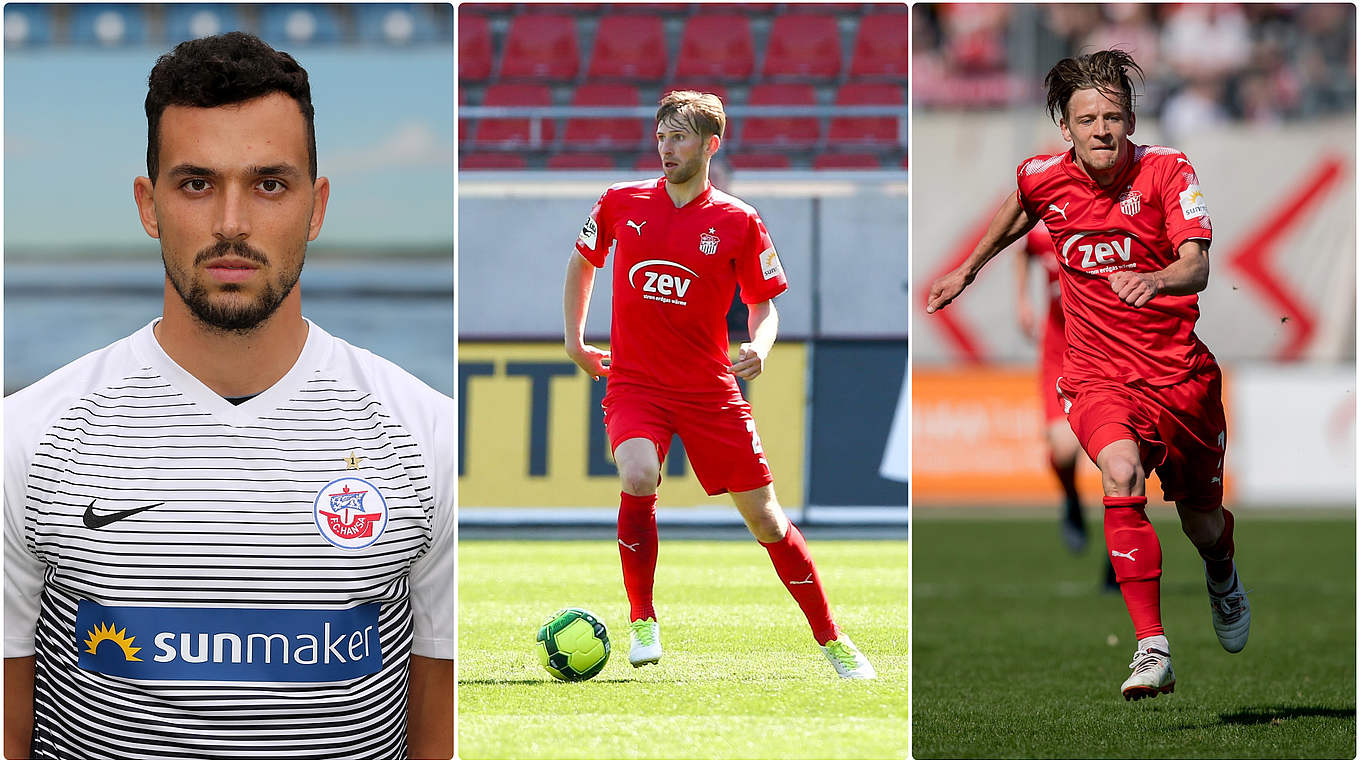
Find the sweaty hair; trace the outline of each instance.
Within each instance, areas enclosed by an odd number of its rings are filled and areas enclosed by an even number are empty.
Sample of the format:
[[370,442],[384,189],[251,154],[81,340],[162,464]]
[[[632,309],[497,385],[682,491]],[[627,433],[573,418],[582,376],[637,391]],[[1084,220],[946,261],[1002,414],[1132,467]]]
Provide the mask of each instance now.
[[171,51],[158,59],[149,76],[145,108],[148,121],[147,167],[152,184],[156,182],[159,166],[159,126],[164,110],[170,105],[207,108],[240,103],[277,92],[291,97],[297,104],[305,120],[309,154],[308,171],[313,182],[317,176],[317,157],[314,126],[314,114],[307,72],[288,54],[274,49],[253,35],[241,32],[230,33],[182,42]]
[[674,119],[686,124],[701,136],[715,135],[721,138],[725,132],[726,118],[721,98],[713,94],[687,90],[671,91],[661,98],[656,115],[657,124]]
[[1047,90],[1047,110],[1055,123],[1065,118],[1069,100],[1076,91],[1093,88],[1123,106],[1126,112],[1133,113],[1134,93],[1130,72],[1137,72],[1140,82],[1144,81],[1142,70],[1129,54],[1119,49],[1110,49],[1061,60],[1051,68],[1044,79]]

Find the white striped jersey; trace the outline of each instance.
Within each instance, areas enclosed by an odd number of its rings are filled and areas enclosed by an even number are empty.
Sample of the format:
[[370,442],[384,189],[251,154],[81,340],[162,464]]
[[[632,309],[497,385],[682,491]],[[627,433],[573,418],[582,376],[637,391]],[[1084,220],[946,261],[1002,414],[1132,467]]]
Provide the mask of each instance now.
[[454,403],[387,361],[332,336],[309,322],[307,341],[294,367],[271,388],[237,406],[220,397],[172,361],[154,339],[153,323],[129,337],[82,358],[4,400],[5,657],[35,656],[34,758],[141,758],[405,758],[409,655],[453,658]]

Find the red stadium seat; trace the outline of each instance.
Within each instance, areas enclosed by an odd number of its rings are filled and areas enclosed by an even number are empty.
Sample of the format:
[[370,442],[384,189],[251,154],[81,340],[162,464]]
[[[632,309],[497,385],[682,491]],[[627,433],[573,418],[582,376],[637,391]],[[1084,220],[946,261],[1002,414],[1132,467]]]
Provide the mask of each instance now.
[[574,20],[571,16],[551,14],[514,15],[505,41],[500,74],[501,79],[526,79],[562,81],[573,79],[579,71],[579,51]]
[[667,47],[662,19],[656,16],[609,15],[601,17],[587,74],[589,80],[622,79],[632,81],[658,81],[665,75],[667,64]]
[[849,83],[842,86],[836,96],[836,105],[886,105],[901,106],[901,119],[890,117],[836,117],[831,120],[828,139],[832,145],[848,144],[887,147],[899,145],[899,126],[907,117],[904,95],[901,86],[889,83]]
[[908,73],[908,58],[907,51],[908,29],[907,15],[898,13],[872,13],[864,16],[860,19],[853,50],[849,75],[852,79],[863,77],[888,78],[906,80]]
[[[667,2],[658,3],[638,2],[626,2],[622,3],[611,3],[611,12],[625,12],[655,15],[675,16],[687,13],[689,9],[689,5],[685,3]],[[702,2],[699,7],[703,6]]]
[[528,166],[524,155],[513,153],[462,153],[459,158],[460,169],[466,170],[513,169],[524,169]]
[[865,153],[854,153],[832,154],[820,154],[814,159],[813,168],[819,170],[846,170],[879,169],[883,167],[877,155]]
[[722,85],[709,82],[683,82],[665,86],[657,99],[659,101],[660,96],[673,91],[682,90],[690,90],[714,94],[720,98],[725,105],[729,104],[728,93],[726,87]]
[[459,10],[460,14],[466,11],[481,14],[507,14],[514,10],[515,3],[491,3],[475,2],[473,3],[464,3],[459,6]]
[[[564,142],[567,146],[624,149],[636,149],[642,145],[646,132],[646,122],[637,118],[571,118],[566,124]],[[572,106],[639,106],[638,93],[634,87],[624,84],[582,84],[575,90],[572,101]]]
[[[471,141],[471,120],[460,115],[457,120],[458,142],[460,146],[467,144]],[[458,101],[459,106],[467,105],[466,89],[459,88]]]
[[[531,146],[532,128],[531,120],[527,118],[513,118],[495,119],[481,119],[476,130],[475,143],[479,146]],[[494,84],[487,87],[483,102],[483,106],[552,106],[551,91],[545,84]],[[551,142],[555,133],[554,119],[541,119],[541,146]]]
[[674,76],[679,79],[700,80],[708,79],[729,80],[748,80],[754,72],[754,49],[750,28],[746,17],[735,15],[696,15],[687,20],[684,28],[678,62]]
[[791,169],[791,161],[787,155],[778,153],[763,154],[758,152],[748,154],[736,154],[728,157],[729,164],[735,169],[749,170],[772,169]]
[[566,170],[570,169],[581,170],[597,169],[604,170],[615,169],[614,159],[609,154],[597,153],[563,153],[550,156],[547,162],[547,168],[551,170]]
[[459,66],[458,77],[461,82],[482,82],[490,77],[492,66],[492,44],[488,21],[484,16],[460,12],[468,6],[463,6],[460,10],[459,17],[458,46]]
[[526,12],[556,13],[587,14],[599,13],[606,7],[607,3],[587,3],[566,2],[562,3],[526,3],[523,7]]
[[[775,3],[708,2],[702,2],[696,5],[696,14],[714,14],[765,15],[773,13],[776,8]],[[789,4],[789,7],[796,7],[796,4]]]
[[[786,117],[753,117],[746,118],[741,126],[739,137],[741,146],[771,146],[797,148],[809,148],[817,143],[821,135],[820,119],[810,116]],[[747,104],[753,106],[787,105],[810,106],[817,104],[814,87],[810,84],[764,84],[751,87]]]
[[840,36],[835,16],[792,14],[775,16],[772,24],[763,67],[763,76],[769,79],[790,78],[813,79],[832,79],[840,73],[842,62]]

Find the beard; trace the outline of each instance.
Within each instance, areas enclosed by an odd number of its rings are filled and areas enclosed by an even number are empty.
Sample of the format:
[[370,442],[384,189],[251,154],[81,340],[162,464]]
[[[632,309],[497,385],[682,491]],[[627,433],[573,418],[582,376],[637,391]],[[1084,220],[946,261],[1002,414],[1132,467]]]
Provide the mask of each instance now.
[[699,172],[702,167],[702,157],[697,157],[688,161],[678,164],[673,171],[675,177],[667,176],[667,181],[672,184],[682,184],[689,181]]
[[[242,241],[223,241],[200,250],[188,272],[172,265],[162,245],[162,257],[167,277],[183,302],[203,325],[221,331],[244,333],[252,331],[271,316],[296,285],[301,273],[303,256],[299,256],[296,268],[281,270],[273,280],[267,280],[253,299],[214,299],[198,276],[194,275],[194,268],[207,261],[230,254],[268,268],[270,262],[265,255]],[[239,284],[227,283],[220,286],[220,292],[246,295],[247,291]]]

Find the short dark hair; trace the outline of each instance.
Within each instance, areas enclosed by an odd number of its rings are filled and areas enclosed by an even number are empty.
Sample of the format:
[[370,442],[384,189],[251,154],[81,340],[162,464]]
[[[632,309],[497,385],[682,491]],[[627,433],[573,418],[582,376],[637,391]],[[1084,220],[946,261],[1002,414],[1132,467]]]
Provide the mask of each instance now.
[[1075,92],[1085,89],[1095,89],[1123,106],[1127,113],[1133,113],[1135,97],[1130,71],[1137,73],[1140,82],[1144,81],[1142,70],[1127,52],[1115,48],[1061,60],[1051,68],[1044,79],[1047,90],[1047,110],[1055,123],[1065,118],[1069,100]]
[[317,176],[317,156],[314,125],[314,114],[307,72],[288,54],[274,49],[253,35],[241,32],[229,33],[182,42],[171,51],[158,59],[149,76],[145,109],[148,121],[147,167],[151,181],[155,183],[159,168],[159,125],[164,110],[171,105],[210,108],[242,102],[277,92],[287,95],[296,101],[305,120],[309,153],[309,173],[313,182]]

